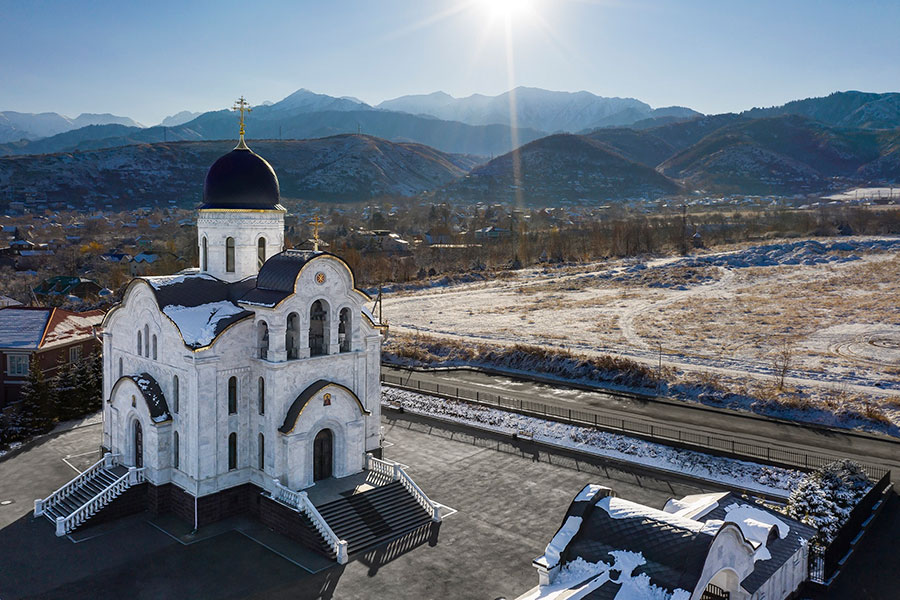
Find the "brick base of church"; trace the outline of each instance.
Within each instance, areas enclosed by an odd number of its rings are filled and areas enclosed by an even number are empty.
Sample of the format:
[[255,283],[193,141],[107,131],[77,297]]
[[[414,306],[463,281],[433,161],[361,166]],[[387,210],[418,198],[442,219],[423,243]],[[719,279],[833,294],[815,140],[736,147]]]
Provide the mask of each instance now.
[[172,514],[186,523],[201,527],[232,516],[243,514],[258,516],[260,500],[263,490],[254,484],[246,484],[227,489],[216,493],[196,498],[170,482],[159,487],[148,483],[147,508],[152,514]]

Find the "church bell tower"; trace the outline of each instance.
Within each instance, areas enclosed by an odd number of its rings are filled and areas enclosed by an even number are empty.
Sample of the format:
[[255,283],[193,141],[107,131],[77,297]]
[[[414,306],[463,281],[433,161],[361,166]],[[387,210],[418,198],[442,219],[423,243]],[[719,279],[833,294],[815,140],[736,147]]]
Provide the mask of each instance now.
[[285,209],[280,203],[280,189],[276,174],[268,162],[250,150],[244,139],[244,113],[252,110],[242,96],[232,109],[240,112],[240,136],[238,145],[230,152],[219,158],[208,171],[203,188],[203,202],[200,207],[197,224],[200,271],[230,283],[255,275],[267,259],[283,250]]

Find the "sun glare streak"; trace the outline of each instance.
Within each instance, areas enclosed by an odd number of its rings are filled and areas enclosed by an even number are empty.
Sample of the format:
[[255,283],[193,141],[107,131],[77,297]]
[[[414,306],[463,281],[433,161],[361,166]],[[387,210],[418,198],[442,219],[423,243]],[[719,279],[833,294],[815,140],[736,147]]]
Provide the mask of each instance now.
[[509,101],[510,137],[512,156],[513,182],[515,194],[516,207],[521,208],[523,204],[522,197],[521,156],[519,150],[519,138],[518,134],[515,74],[515,66],[513,36],[511,19],[508,15],[505,22],[507,65],[507,81],[509,89]]
[[469,0],[457,4],[445,10],[439,12],[413,23],[384,34],[380,39],[383,41],[394,39],[417,31],[424,28],[450,18],[454,16],[467,11],[481,4],[483,4],[484,0]]

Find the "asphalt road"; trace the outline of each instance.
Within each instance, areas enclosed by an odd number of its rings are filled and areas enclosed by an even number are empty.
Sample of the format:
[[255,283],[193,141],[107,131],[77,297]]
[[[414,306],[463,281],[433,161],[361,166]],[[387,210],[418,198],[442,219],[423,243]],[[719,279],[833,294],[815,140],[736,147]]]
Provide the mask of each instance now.
[[900,439],[806,426],[733,411],[708,407],[694,403],[671,401],[658,402],[626,398],[597,391],[590,391],[495,375],[470,370],[412,371],[383,366],[382,373],[408,378],[414,386],[416,380],[462,389],[474,397],[475,392],[537,402],[562,407],[586,409],[614,418],[628,418],[661,427],[675,427],[698,434],[732,438],[737,442],[769,445],[787,450],[816,454],[834,459],[847,458],[891,469],[894,483],[900,483]]

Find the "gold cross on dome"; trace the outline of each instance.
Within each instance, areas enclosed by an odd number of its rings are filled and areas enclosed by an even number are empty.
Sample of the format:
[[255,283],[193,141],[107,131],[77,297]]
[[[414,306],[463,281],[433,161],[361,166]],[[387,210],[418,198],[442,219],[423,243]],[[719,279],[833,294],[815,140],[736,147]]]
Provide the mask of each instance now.
[[313,220],[308,223],[313,226],[313,233],[314,251],[318,251],[320,238],[319,237],[319,227],[323,224],[317,214]]
[[244,125],[244,112],[253,112],[249,104],[242,95],[235,103],[231,110],[240,112],[240,127],[239,132],[242,144],[245,132]]

